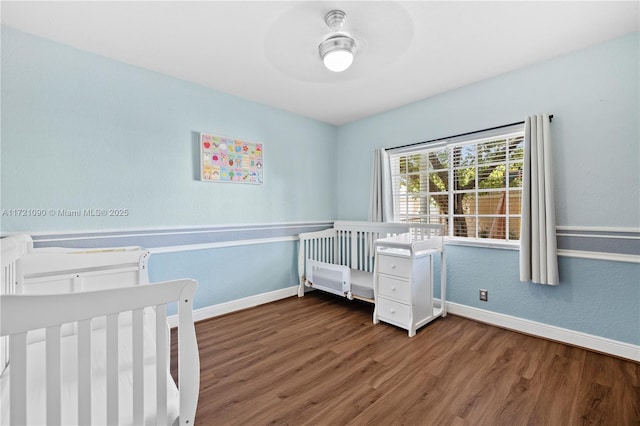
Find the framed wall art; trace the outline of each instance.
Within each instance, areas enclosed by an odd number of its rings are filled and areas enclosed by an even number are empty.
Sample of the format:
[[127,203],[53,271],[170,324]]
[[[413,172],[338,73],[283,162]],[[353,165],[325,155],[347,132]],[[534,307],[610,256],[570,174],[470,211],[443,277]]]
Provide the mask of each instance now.
[[234,183],[263,184],[263,144],[227,137],[200,133],[200,177],[202,181]]

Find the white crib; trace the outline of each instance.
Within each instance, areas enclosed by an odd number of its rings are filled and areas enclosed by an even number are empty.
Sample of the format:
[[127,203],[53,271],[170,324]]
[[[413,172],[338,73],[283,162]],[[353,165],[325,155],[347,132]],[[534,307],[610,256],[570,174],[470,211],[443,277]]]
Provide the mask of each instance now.
[[300,234],[298,265],[299,282],[298,297],[304,296],[305,287],[311,287],[352,299],[354,298],[374,303],[374,295],[373,278],[375,258],[375,241],[380,238],[385,238],[413,231],[425,239],[442,235],[442,225],[417,223],[391,223],[348,221],[336,221],[333,228],[321,231]]
[[[138,247],[86,250],[56,248],[33,249],[30,236],[20,235],[2,239],[2,280],[0,304],[0,331],[2,347],[0,351],[0,424],[131,424],[191,425],[194,421],[199,391],[199,357],[192,314],[192,302],[197,282],[188,279],[149,284],[147,272],[148,252]],[[178,303],[178,389],[169,372],[170,336],[167,324],[167,303]]]

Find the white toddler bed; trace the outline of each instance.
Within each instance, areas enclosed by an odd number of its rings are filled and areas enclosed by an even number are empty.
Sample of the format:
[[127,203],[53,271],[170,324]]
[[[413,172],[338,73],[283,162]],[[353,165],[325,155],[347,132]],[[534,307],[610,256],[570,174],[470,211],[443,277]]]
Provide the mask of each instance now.
[[298,297],[304,296],[305,287],[311,287],[352,299],[354,298],[374,303],[373,277],[375,254],[375,241],[380,238],[386,238],[411,231],[420,234],[423,239],[442,235],[442,226],[437,224],[364,222],[354,221],[336,221],[333,228],[321,231],[299,234],[300,240],[298,262],[299,285]]
[[[2,280],[0,304],[0,334],[2,338],[0,386],[0,424],[101,424],[140,425],[144,424],[193,425],[199,392],[199,358],[192,314],[192,301],[197,283],[189,279],[148,284],[147,271],[148,251],[135,247],[94,250],[33,249],[29,236],[15,236],[2,239]],[[169,332],[166,319],[167,304],[173,302],[178,305],[178,383],[177,387],[169,372]]]

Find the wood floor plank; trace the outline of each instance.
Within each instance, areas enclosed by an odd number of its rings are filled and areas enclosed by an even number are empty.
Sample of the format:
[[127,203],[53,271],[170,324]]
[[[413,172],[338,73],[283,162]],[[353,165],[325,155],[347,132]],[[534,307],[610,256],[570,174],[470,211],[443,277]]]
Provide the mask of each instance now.
[[[397,420],[409,424],[420,424],[415,422],[415,413],[409,411],[422,399],[434,395],[429,395],[430,390],[433,388],[438,379],[427,372],[423,370],[416,370],[413,375],[407,376],[403,376],[405,380],[400,380],[387,390],[382,397],[347,424],[355,425],[364,424],[389,424]],[[424,420],[424,412],[420,417]],[[414,419],[410,419],[409,414]]]
[[[201,389],[196,421],[197,425],[458,425],[575,425],[579,424],[640,425],[640,365],[635,363],[479,323],[451,315],[441,318],[418,330],[415,337],[409,338],[405,330],[385,324],[372,325],[372,305],[337,297],[316,291],[301,298],[294,297],[196,323],[201,361]],[[172,375],[176,375],[176,338],[172,332]]]

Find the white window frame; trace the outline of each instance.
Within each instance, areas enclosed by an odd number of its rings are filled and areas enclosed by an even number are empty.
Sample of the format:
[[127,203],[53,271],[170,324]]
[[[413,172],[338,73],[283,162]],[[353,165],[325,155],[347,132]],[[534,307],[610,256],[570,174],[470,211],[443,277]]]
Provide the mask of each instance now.
[[[392,160],[400,156],[422,153],[435,150],[447,150],[449,159],[448,176],[449,182],[447,186],[448,206],[453,206],[455,192],[451,189],[454,176],[454,170],[452,158],[454,147],[472,144],[476,145],[492,141],[524,136],[524,123],[517,123],[510,125],[478,132],[473,132],[459,136],[396,148],[387,149]],[[454,208],[448,208],[447,217],[448,228],[445,239],[448,244],[514,249],[519,249],[519,240],[509,240],[509,220],[514,217],[521,218],[521,214],[514,215],[509,213],[509,203],[506,202],[505,227],[506,232],[505,239],[479,238],[478,233],[478,228],[476,224],[476,237],[464,237],[454,236]],[[487,188],[483,189],[478,188],[478,175],[477,170],[478,164],[476,159],[475,188],[469,192],[502,192],[502,188],[491,189]],[[396,210],[396,187],[392,184],[394,208],[394,215],[397,221],[402,221]],[[491,217],[479,214],[479,210],[476,205],[474,215],[478,224],[478,217]],[[505,186],[507,192],[519,189],[511,188],[507,182]],[[504,163],[507,170],[510,162],[508,154]],[[399,176],[392,175],[392,183]],[[392,165],[392,174],[394,168]]]

